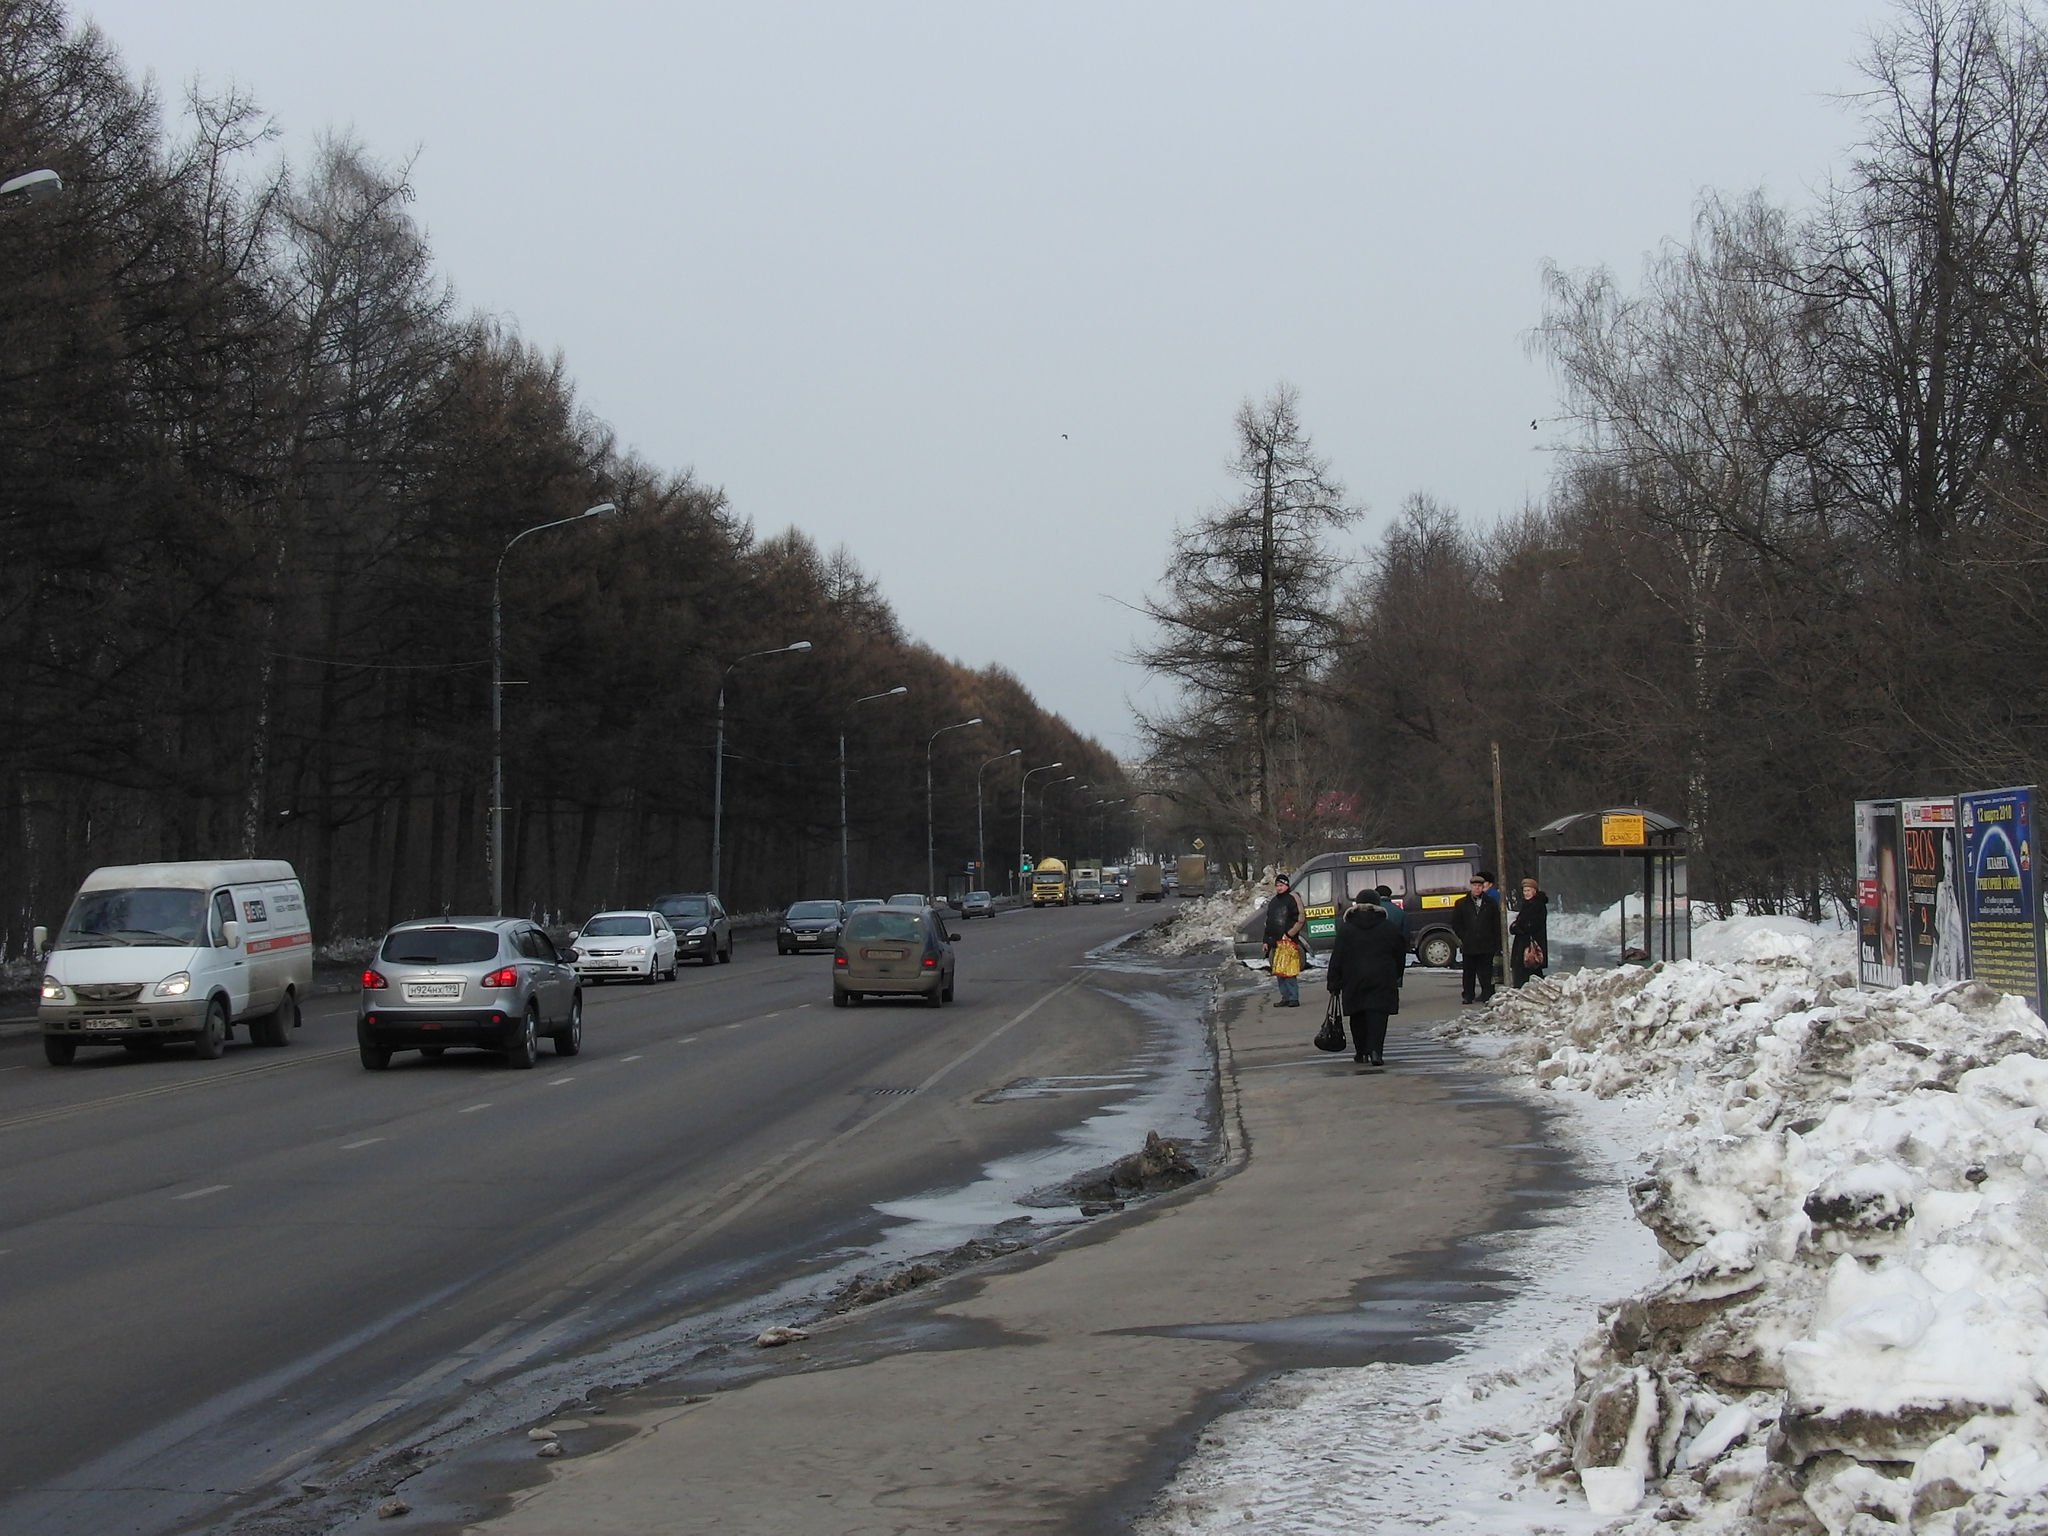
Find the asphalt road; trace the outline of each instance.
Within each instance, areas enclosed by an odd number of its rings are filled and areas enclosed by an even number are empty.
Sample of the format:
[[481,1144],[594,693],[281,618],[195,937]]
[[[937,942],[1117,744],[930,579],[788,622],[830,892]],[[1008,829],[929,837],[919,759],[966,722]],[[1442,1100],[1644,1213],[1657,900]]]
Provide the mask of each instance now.
[[237,1042],[220,1062],[91,1051],[70,1069],[47,1068],[34,1035],[0,1039],[0,1329],[8,1361],[0,1408],[0,1528],[52,1535],[220,1530],[289,1489],[370,1487],[379,1460],[458,1440],[461,1426],[529,1412],[527,1397],[599,1369],[627,1382],[659,1365],[659,1349],[632,1340],[689,1341],[689,1320],[731,1315],[835,1273],[890,1225],[877,1205],[972,1183],[991,1165],[1037,1157],[1103,1107],[1100,1093],[1003,1093],[1019,1081],[1127,1084],[1143,1074],[1161,1027],[1156,981],[1083,962],[1089,951],[1159,916],[1161,908],[1129,906],[1014,913],[961,926],[957,1003],[938,1011],[907,1001],[833,1010],[823,957],[777,957],[766,934],[742,937],[733,965],[685,970],[676,983],[589,989],[583,1054],[520,1073],[479,1052],[403,1056],[383,1075],[362,1072],[352,1039],[353,996],[316,999],[293,1043],[280,1051]]

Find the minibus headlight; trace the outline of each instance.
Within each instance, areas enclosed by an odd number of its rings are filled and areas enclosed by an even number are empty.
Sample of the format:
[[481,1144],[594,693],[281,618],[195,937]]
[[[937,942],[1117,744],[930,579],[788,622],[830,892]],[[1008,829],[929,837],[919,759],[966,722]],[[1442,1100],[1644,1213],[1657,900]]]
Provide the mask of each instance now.
[[188,993],[191,986],[190,972],[180,971],[165,978],[154,987],[153,995],[160,997],[181,997]]
[[52,975],[46,974],[42,977],[40,997],[43,1002],[54,1003],[64,1003],[69,1000],[67,988]]

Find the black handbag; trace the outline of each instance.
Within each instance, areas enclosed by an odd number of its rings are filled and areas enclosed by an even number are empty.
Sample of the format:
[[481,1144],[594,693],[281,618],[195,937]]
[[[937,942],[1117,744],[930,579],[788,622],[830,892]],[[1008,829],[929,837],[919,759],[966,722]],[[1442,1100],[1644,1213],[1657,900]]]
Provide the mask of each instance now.
[[1314,1039],[1313,1043],[1318,1050],[1329,1052],[1342,1052],[1347,1046],[1345,1023],[1340,997],[1333,993],[1330,997],[1324,1020]]

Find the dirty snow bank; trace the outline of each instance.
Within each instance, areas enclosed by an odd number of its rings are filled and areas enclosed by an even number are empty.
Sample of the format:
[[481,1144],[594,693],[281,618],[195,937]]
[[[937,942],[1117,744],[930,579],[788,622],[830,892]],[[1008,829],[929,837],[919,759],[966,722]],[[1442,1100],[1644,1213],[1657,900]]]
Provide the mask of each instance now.
[[1228,1529],[1624,1533],[1910,1533],[1943,1536],[2048,1528],[2048,1029],[2018,1001],[1974,983],[1858,993],[1850,969],[1853,940],[1778,919],[1703,925],[1692,961],[1541,981],[1445,1028],[1559,1110],[1603,1186],[1566,1222],[1530,1235],[1506,1261],[1525,1281],[1459,1359],[1440,1365],[1306,1373],[1278,1383],[1255,1408],[1218,1422],[1143,1529],[1182,1536]]

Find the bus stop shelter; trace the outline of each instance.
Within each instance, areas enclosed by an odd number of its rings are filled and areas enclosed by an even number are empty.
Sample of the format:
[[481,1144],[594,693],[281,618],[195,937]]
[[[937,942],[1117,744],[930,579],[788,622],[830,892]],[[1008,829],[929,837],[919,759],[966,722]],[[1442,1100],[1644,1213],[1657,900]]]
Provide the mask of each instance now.
[[1548,918],[1550,970],[1557,971],[1690,957],[1691,924],[1687,877],[1688,828],[1656,811],[1635,805],[1576,812],[1546,824],[1531,835],[1540,886],[1550,897]]

